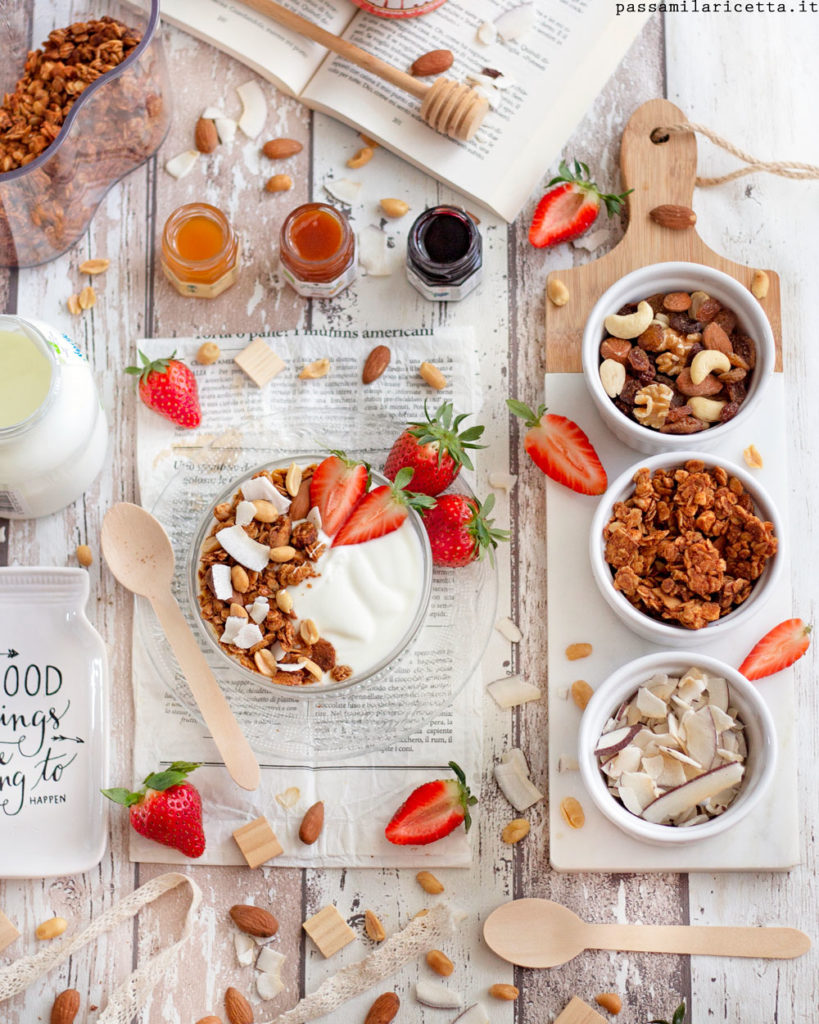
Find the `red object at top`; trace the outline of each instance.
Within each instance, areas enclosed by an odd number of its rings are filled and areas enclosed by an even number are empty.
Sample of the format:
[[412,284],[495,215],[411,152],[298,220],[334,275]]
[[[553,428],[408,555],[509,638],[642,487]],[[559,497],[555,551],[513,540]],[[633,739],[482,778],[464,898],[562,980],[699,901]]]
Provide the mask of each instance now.
[[351,0],[355,5],[367,12],[380,17],[401,19],[414,17],[428,13],[440,7],[447,0]]

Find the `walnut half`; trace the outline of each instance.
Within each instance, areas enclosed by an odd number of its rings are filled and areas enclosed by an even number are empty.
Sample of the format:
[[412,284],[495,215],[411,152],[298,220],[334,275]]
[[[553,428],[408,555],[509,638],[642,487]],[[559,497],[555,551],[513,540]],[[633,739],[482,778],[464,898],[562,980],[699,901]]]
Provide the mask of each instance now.
[[636,395],[634,401],[635,406],[634,413],[635,417],[642,425],[658,429],[664,425],[670,408],[673,395],[672,389],[663,383],[654,383],[641,388]]

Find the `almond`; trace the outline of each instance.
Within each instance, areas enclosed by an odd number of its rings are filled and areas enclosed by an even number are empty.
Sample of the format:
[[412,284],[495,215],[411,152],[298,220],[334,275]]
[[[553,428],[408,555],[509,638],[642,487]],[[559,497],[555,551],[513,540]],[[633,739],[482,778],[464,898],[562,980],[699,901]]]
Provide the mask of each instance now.
[[196,1024],[223,1024],[220,1018],[213,1015],[209,1015],[202,1018],[197,1021]]
[[291,177],[286,174],[277,174],[268,179],[264,187],[266,191],[273,193],[287,191],[293,188],[293,182]]
[[438,49],[427,52],[415,60],[411,67],[411,74],[416,77],[425,77],[440,74],[450,68],[454,61],[453,53],[447,49]]
[[389,1024],[395,1017],[400,1006],[400,1002],[399,998],[395,992],[388,992],[380,995],[374,1002],[367,1013],[364,1024]]
[[79,269],[80,273],[91,275],[97,275],[106,271],[110,265],[110,261],[105,258],[95,258],[87,260],[80,264]]
[[302,820],[299,831],[299,837],[302,842],[307,845],[311,845],[316,842],[322,830],[324,822],[324,805],[322,801],[318,801],[307,810]]
[[362,383],[367,384],[373,383],[376,380],[383,374],[390,362],[391,358],[391,351],[386,345],[378,345],[370,352],[365,361],[362,373]]
[[290,506],[289,513],[292,521],[294,522],[305,518],[310,508],[310,478],[303,479],[296,495],[293,499]]
[[238,928],[248,934],[259,937],[268,938],[276,934],[278,927],[278,923],[275,917],[265,909],[251,905],[234,905],[229,912],[231,918]]
[[437,949],[432,949],[426,955],[426,960],[429,967],[441,977],[448,977],[454,972],[454,965],[450,959],[441,951]]
[[72,1024],[79,1010],[80,1004],[80,995],[78,991],[74,989],[66,989],[57,995],[52,1007],[50,1019],[50,1024]]
[[424,891],[430,894],[441,894],[444,890],[444,886],[430,871],[421,871],[416,876],[417,881]]
[[288,138],[278,138],[267,141],[262,148],[262,153],[267,157],[274,160],[287,158],[297,154],[302,151],[303,147],[302,143],[297,140]]
[[227,1016],[231,1024],[253,1024],[254,1020],[254,1015],[251,1006],[246,998],[235,987],[229,987],[225,994],[225,1008]]
[[696,213],[691,209],[682,205],[670,204],[664,204],[652,209],[649,214],[650,218],[656,223],[672,230],[684,230],[693,226],[696,222]]
[[219,139],[215,124],[211,119],[199,118],[196,124],[194,134],[194,140],[195,148],[201,153],[208,154],[213,152],[219,144]]

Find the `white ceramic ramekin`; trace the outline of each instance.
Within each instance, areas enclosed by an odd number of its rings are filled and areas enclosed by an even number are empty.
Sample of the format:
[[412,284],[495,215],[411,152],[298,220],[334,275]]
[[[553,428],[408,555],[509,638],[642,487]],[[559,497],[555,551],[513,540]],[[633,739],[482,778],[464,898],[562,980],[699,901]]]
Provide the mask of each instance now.
[[[708,448],[744,423],[761,402],[774,370],[775,344],[770,324],[758,301],[749,290],[725,273],[703,265],[683,262],[668,262],[643,267],[624,276],[603,294],[592,309],[585,327],[582,342],[582,364],[585,381],[593,403],[604,422],[618,439],[635,450],[649,454],[680,451],[691,447]],[[735,417],[726,423],[713,426],[694,435],[670,435],[642,425],[624,415],[602,388],[599,372],[599,349],[604,333],[604,319],[628,303],[638,302],[658,292],[703,290],[734,312],[742,329],[756,344],[757,358],[747,396]]]
[[[660,652],[627,663],[607,678],[596,690],[582,716],[578,742],[578,758],[581,777],[592,801],[602,814],[625,833],[644,842],[656,845],[678,845],[696,842],[724,833],[751,812],[763,796],[773,778],[777,757],[777,740],[773,719],[757,688],[735,669],[719,660],[694,652]],[[738,795],[722,814],[705,823],[684,827],[649,823],[626,809],[609,791],[594,751],[605,724],[623,702],[656,673],[662,672],[678,677],[691,667],[700,668],[708,674],[725,678],[729,684],[730,700],[744,726],[748,752],[745,774]]]
[[[593,577],[604,599],[621,620],[635,633],[660,646],[682,647],[693,646],[729,632],[759,611],[771,595],[781,571],[784,530],[781,518],[769,494],[747,471],[727,460],[700,451],[684,451],[652,456],[635,463],[614,480],[599,501],[591,525],[589,551]],[[654,618],[638,609],[620,592],[614,589],[612,571],[605,559],[605,545],[603,531],[611,516],[614,505],[629,498],[634,490],[633,478],[639,469],[648,468],[652,473],[659,468],[678,468],[690,460],[700,460],[708,467],[722,466],[729,475],[737,477],[751,497],[757,514],[762,520],[772,522],[778,542],[778,551],[769,561],[764,571],[752,587],[750,596],[732,612],[698,630],[691,630],[675,623]]]

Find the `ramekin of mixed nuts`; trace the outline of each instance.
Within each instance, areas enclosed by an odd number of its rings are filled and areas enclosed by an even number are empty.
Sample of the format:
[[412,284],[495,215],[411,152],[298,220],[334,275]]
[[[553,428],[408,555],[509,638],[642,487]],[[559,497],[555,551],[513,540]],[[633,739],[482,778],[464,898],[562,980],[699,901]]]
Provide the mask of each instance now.
[[624,832],[644,842],[660,845],[691,843],[723,833],[751,812],[767,790],[776,766],[777,750],[776,731],[770,712],[755,686],[731,666],[697,652],[673,653],[661,652],[627,663],[599,685],[585,710],[580,725],[578,758],[582,779],[596,807]]
[[782,522],[770,496],[749,473],[733,463],[699,452],[657,455],[634,464],[613,482],[595,510],[590,535],[590,558],[593,577],[607,604],[633,632],[659,645],[692,646],[730,631],[760,610],[772,593],[781,569]]
[[617,438],[636,450],[651,453],[712,445],[747,419],[760,403],[774,368],[775,346],[770,324],[757,299],[749,290],[724,273],[698,264],[668,263],[644,267],[623,277],[604,293],[591,312],[582,340],[583,375],[596,409]]

